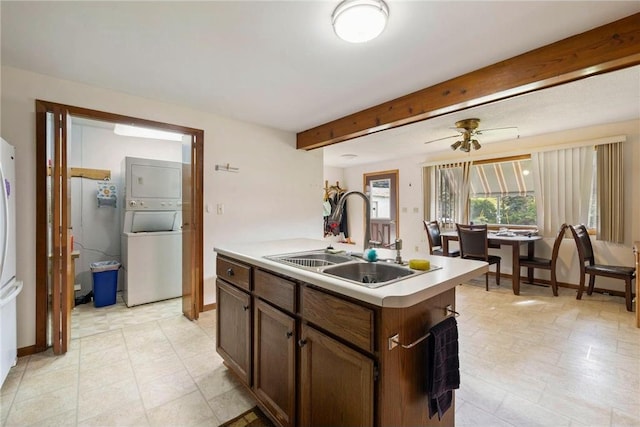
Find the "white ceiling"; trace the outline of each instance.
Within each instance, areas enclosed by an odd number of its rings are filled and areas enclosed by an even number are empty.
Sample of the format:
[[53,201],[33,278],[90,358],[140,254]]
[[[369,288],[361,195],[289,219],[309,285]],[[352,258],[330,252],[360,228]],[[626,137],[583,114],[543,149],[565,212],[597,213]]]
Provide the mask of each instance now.
[[[335,37],[329,18],[338,1],[295,1],[107,2],[1,2],[1,64],[166,102],[293,132],[298,132],[584,31],[640,11],[639,1],[503,1],[389,1],[390,21],[380,38],[365,44],[349,44]],[[359,155],[355,162],[379,161],[381,151],[389,159],[389,148],[382,143],[393,139],[394,155],[403,156],[448,146],[452,140],[426,145],[422,142],[456,133],[449,129],[457,119],[478,116],[483,128],[517,126],[522,136],[580,126],[597,120],[615,121],[638,117],[640,74],[635,69],[622,72],[621,78],[598,77],[586,81],[553,89],[547,99],[532,95],[366,137],[368,143],[347,142],[325,149],[325,163],[344,167],[340,156],[346,149]],[[604,108],[592,112],[561,104],[577,94]],[[593,83],[604,78],[603,85]]]
[[[467,118],[481,118],[479,129],[517,127],[498,131],[488,131],[477,137],[481,144],[531,137],[566,130],[636,119],[640,118],[640,65],[618,71],[592,77],[556,87],[453,113],[414,124],[385,131],[330,146],[323,149],[325,164],[338,167],[346,167],[376,162],[391,158],[406,158],[415,156],[417,161],[425,161],[425,153],[450,151],[450,145],[461,138],[454,125],[456,121]],[[452,137],[424,145],[426,141],[448,137]],[[354,158],[343,156],[352,154],[358,155]]]

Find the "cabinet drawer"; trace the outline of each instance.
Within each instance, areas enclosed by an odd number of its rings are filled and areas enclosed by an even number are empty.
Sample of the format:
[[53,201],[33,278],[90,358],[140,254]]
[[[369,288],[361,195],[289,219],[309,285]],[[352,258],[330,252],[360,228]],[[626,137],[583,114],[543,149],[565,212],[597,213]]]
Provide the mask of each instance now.
[[251,269],[250,267],[219,256],[218,255],[216,263],[216,275],[228,282],[233,284],[250,292],[251,274]]
[[264,271],[256,269],[254,276],[254,291],[255,295],[274,304],[279,307],[290,312],[295,313],[295,293],[296,283],[292,281],[285,279]]
[[305,286],[301,288],[301,310],[303,319],[308,321],[369,352],[373,352],[374,322],[374,312],[370,309],[317,290]]

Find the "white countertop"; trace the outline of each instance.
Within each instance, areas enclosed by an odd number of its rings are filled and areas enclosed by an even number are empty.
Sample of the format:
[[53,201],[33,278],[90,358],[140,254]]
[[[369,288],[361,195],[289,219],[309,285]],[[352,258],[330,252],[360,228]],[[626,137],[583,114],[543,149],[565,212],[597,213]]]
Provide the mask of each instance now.
[[[464,260],[457,258],[419,254],[412,255],[411,258],[429,259],[433,266],[438,266],[442,268],[401,280],[392,284],[372,289],[343,280],[305,269],[287,265],[264,258],[268,256],[304,251],[325,249],[330,243],[333,248],[347,251],[360,252],[362,247],[311,239],[288,239],[246,244],[228,244],[223,247],[215,247],[214,250],[221,255],[226,255],[237,259],[340,294],[382,307],[404,308],[433,297],[466,281],[479,276],[488,271],[488,264],[480,261]],[[395,258],[395,250],[376,249],[379,258]],[[409,260],[403,253],[403,261]]]

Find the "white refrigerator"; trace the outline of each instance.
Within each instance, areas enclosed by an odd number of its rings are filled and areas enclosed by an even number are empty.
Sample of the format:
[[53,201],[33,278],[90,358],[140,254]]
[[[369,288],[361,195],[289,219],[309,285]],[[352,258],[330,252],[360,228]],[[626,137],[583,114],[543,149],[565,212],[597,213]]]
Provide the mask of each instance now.
[[16,298],[22,289],[22,282],[16,281],[16,238],[15,205],[16,190],[15,183],[15,148],[7,143],[4,139],[0,138],[0,385],[4,382],[11,367],[15,365],[17,356],[17,331]]

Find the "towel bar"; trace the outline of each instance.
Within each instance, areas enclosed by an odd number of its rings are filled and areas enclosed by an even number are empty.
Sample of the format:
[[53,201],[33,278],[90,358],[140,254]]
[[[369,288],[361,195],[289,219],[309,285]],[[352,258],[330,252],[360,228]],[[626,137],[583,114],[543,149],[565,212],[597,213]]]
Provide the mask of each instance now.
[[[399,346],[405,349],[409,349],[414,347],[429,337],[431,333],[428,333],[409,344],[401,344],[400,341],[399,332],[388,339],[388,349],[391,350],[398,346]],[[461,315],[455,311],[451,305],[447,305],[445,308],[445,315],[453,314],[455,318]]]

